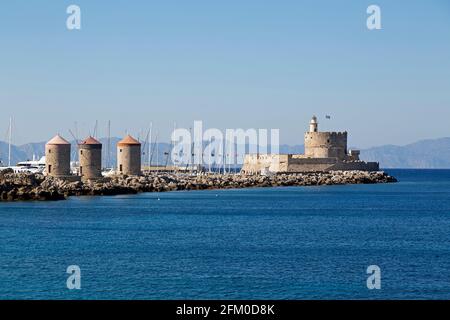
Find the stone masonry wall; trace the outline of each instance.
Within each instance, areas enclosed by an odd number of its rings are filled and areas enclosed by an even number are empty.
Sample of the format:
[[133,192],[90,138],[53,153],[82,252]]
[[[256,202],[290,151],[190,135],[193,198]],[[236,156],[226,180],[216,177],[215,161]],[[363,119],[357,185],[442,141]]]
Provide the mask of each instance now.
[[61,177],[70,175],[70,162],[71,148],[70,144],[68,145],[56,145],[50,144],[52,145],[45,145],[46,167],[47,176],[48,175],[55,177]]
[[347,132],[306,132],[305,135],[305,156],[313,158],[324,158],[335,157],[342,160],[346,159],[347,149]]
[[79,145],[79,156],[81,176],[86,179],[91,179],[98,178],[102,177],[101,171],[102,159],[101,160],[102,152],[102,145]]
[[[133,175],[141,175],[141,145],[117,145],[117,159],[118,161],[117,166],[117,170],[120,174]],[[122,166],[122,171],[120,170]]]

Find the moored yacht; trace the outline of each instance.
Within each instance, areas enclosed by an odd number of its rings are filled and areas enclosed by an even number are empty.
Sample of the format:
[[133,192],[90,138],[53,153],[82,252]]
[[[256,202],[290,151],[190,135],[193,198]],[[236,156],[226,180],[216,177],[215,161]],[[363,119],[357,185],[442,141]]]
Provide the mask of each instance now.
[[42,157],[38,160],[32,159],[34,160],[30,160],[19,162],[18,162],[16,166],[0,166],[0,171],[4,170],[9,169],[13,170],[14,173],[28,172],[29,173],[43,173],[45,169],[45,157],[46,156]]

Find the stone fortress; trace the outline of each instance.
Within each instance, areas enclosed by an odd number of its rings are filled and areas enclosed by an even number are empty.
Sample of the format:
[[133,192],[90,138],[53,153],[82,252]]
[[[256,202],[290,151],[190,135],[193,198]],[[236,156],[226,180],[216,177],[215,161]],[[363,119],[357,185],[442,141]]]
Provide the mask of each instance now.
[[314,172],[324,172],[341,170],[344,171],[354,170],[369,171],[379,171],[379,163],[375,162],[364,162],[359,159],[359,150],[351,150],[347,151],[347,132],[319,132],[317,119],[314,115],[310,122],[309,131],[305,133],[304,142],[305,150],[305,154],[250,154],[245,156],[242,172],[246,174],[289,173]]
[[347,132],[318,132],[317,117],[312,118],[309,131],[305,135],[305,154],[251,154],[246,156],[241,174],[213,172],[205,174],[199,171],[184,172],[177,169],[168,171],[153,171],[141,167],[141,142],[128,135],[117,143],[117,168],[102,171],[102,144],[91,135],[79,144],[76,138],[79,162],[71,162],[71,144],[58,134],[45,145],[45,170],[27,175],[17,174],[8,166],[9,172],[0,169],[0,201],[33,200],[62,200],[69,196],[134,194],[141,192],[157,192],[182,190],[224,189],[253,187],[331,185],[373,183],[388,183],[398,181],[384,172],[379,172],[379,164],[375,162],[366,162],[359,160],[359,150],[347,150]]
[[[313,172],[346,171],[356,170],[363,171],[379,171],[379,162],[364,162],[359,159],[360,150],[347,150],[347,132],[319,132],[317,119],[315,115],[310,122],[309,131],[304,134],[305,154],[246,154],[241,172],[245,174],[294,173]],[[70,161],[71,155],[71,144],[58,134],[45,145],[46,175],[66,179],[78,177],[84,180],[96,180],[102,178],[102,144],[92,136],[78,144],[78,152],[79,164],[78,171],[75,175],[72,173]],[[141,160],[141,143],[132,136],[128,135],[117,143],[117,169],[114,174],[123,175],[142,175]]]

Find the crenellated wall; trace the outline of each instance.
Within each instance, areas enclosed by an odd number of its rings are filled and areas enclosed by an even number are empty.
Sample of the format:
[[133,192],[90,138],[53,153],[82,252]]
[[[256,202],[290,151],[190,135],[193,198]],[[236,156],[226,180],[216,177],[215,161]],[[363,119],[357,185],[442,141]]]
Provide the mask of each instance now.
[[283,173],[318,172],[323,172],[336,170],[348,170],[379,171],[379,164],[376,162],[365,162],[359,160],[359,150],[351,150],[347,153],[347,132],[318,132],[318,126],[317,119],[314,115],[310,123],[310,131],[305,133],[304,141],[305,149],[305,154],[287,154],[283,155],[277,154],[265,154],[259,155],[253,154],[245,156],[242,172],[248,174],[258,174],[262,172]]
[[334,157],[342,160],[346,159],[347,151],[347,132],[305,132],[305,156],[313,158],[329,158]]
[[287,172],[288,168],[289,156],[291,155],[283,154],[264,154],[260,155],[256,154],[250,154],[245,156],[242,171],[248,174],[259,174],[263,170],[267,169],[271,172]]
[[283,155],[277,154],[272,155],[268,154],[261,155],[251,154],[245,156],[242,172],[246,174],[259,174],[263,171],[268,171],[272,173],[290,173],[313,172],[324,172],[336,170],[351,170],[374,171],[379,171],[379,164],[375,162],[353,161],[341,161],[335,157],[321,158],[311,158],[304,155],[297,155],[287,154]]

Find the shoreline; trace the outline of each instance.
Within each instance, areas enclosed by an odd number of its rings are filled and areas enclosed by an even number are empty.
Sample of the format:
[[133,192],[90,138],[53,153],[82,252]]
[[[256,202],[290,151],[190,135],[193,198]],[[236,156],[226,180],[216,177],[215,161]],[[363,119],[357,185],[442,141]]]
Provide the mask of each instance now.
[[63,200],[73,196],[106,196],[132,194],[148,192],[158,192],[202,190],[236,189],[274,187],[335,185],[393,183],[398,180],[382,171],[373,172],[361,171],[333,171],[329,172],[320,172],[281,174],[268,176],[236,174],[211,174],[205,173],[197,175],[192,175],[180,173],[149,173],[139,176],[115,176],[96,180],[78,181],[73,181],[45,176],[41,174],[19,173],[0,173],[0,202],[27,201],[50,201]]

